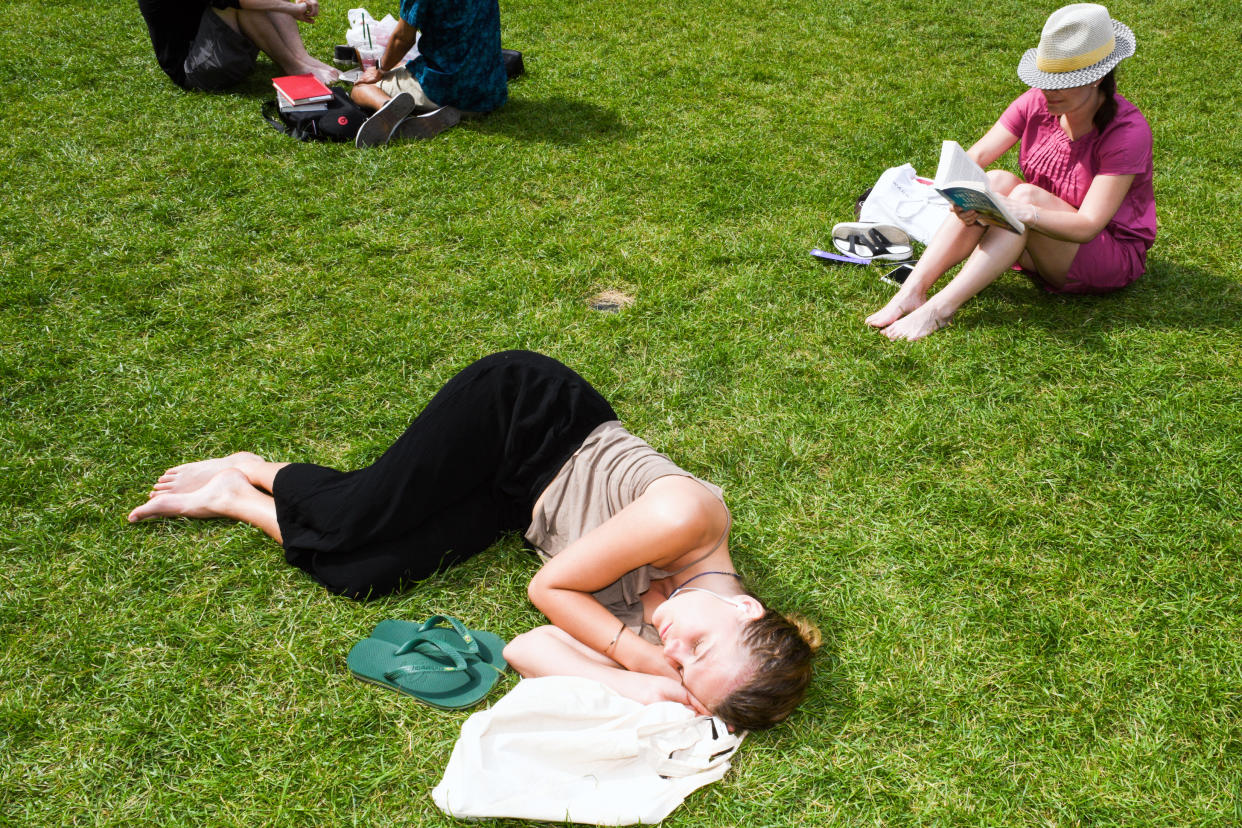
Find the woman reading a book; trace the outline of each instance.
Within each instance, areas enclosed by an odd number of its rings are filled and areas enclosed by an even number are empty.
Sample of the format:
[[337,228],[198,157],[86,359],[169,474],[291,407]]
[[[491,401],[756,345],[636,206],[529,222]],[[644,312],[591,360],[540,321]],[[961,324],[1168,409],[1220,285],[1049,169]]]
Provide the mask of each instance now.
[[[1019,163],[1023,179],[1001,169],[987,172],[988,184],[1025,228],[1021,234],[981,222],[979,213],[954,208],[897,294],[865,321],[893,340],[917,340],[949,324],[959,307],[1015,264],[1052,293],[1104,293],[1129,285],[1145,271],[1147,251],[1155,239],[1156,221],[1152,175],[1152,136],[1147,122],[1135,106],[1115,92],[1114,67],[1136,50],[1132,30],[1110,17],[1106,8],[1096,4],[1074,4],[1055,11],[1044,26],[1038,48],[1027,51],[1018,65],[1018,76],[1032,88],[1012,103],[993,127],[966,152],[977,165],[985,168],[1021,141]],[[944,273],[964,260],[965,264],[944,288],[928,299],[927,291]]]
[[366,468],[347,473],[312,464],[269,462],[248,452],[176,466],[160,477],[146,503],[129,513],[131,523],[155,517],[227,518],[255,525],[284,546],[287,562],[303,569],[330,590],[359,600],[386,594],[482,551],[508,530],[522,529],[545,561],[528,586],[529,599],[553,622],[517,637],[504,655],[523,676],[570,675],[589,677],[643,703],[669,699],[717,715],[735,728],[767,728],[787,717],[804,694],[819,633],[804,621],[782,617],[745,589],[728,553],[730,515],[719,488],[687,473],[622,427],[609,403],[577,373],[547,356],[514,350],[480,359],[453,377],[382,457]]

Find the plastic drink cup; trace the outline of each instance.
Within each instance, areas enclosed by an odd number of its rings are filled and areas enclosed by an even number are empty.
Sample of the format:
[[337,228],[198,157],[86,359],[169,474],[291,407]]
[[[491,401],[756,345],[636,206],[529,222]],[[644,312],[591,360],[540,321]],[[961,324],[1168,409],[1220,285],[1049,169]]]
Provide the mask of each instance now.
[[377,46],[364,46],[357,47],[357,51],[360,65],[363,71],[377,67],[384,51],[383,47]]

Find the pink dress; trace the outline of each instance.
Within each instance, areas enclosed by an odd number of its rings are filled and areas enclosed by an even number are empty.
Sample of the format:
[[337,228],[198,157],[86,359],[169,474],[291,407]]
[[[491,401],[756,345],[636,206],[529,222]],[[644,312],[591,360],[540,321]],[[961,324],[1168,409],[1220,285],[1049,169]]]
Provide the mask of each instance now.
[[1061,293],[1103,293],[1129,285],[1145,271],[1147,251],[1154,241],[1157,227],[1153,183],[1152,137],[1150,127],[1138,109],[1122,96],[1116,95],[1117,113],[1102,133],[1094,130],[1072,142],[1060,126],[1058,118],[1048,112],[1042,91],[1031,88],[1008,107],[998,123],[1020,139],[1019,165],[1025,180],[1054,194],[1075,207],[1079,207],[1096,175],[1134,175],[1133,182],[1112,220],[1095,239],[1080,245]]

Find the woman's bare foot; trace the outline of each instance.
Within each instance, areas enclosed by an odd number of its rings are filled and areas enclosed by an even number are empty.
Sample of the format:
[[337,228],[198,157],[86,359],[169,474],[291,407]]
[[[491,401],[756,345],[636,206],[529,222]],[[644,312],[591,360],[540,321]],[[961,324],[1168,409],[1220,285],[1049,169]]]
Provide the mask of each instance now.
[[867,325],[879,328],[886,328],[901,318],[923,306],[926,301],[925,297],[913,295],[906,295],[900,290],[883,308],[867,317],[865,321]]
[[318,80],[326,85],[330,84],[339,80],[340,72],[336,68],[312,59],[314,62],[307,63],[305,67],[305,71],[315,76]]
[[233,468],[224,468],[203,485],[187,492],[169,492],[153,494],[149,501],[133,510],[127,517],[130,523],[156,517],[172,517],[177,516],[195,518],[236,517],[235,504],[244,497],[258,493],[241,472]]
[[186,494],[201,488],[222,471],[230,468],[234,469],[247,462],[263,462],[263,458],[254,453],[242,451],[228,456],[183,464],[169,469],[162,475],[154,486],[150,496],[173,493]]
[[940,315],[934,303],[926,303],[883,329],[882,333],[892,341],[903,340],[914,341],[925,337],[947,326],[953,320],[953,314]]

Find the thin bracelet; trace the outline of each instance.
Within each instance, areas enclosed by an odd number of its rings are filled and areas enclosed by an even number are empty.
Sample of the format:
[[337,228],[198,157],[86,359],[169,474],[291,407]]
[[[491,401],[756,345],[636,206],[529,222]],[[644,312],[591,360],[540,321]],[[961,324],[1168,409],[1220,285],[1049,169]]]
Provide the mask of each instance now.
[[620,638],[627,628],[626,622],[622,621],[621,626],[617,633],[603,650],[602,653],[606,655],[616,646]]
[[1032,204],[1033,212],[1034,210],[1034,215],[1033,220],[1029,223],[1032,224],[1038,222],[1039,218],[1038,208]]

